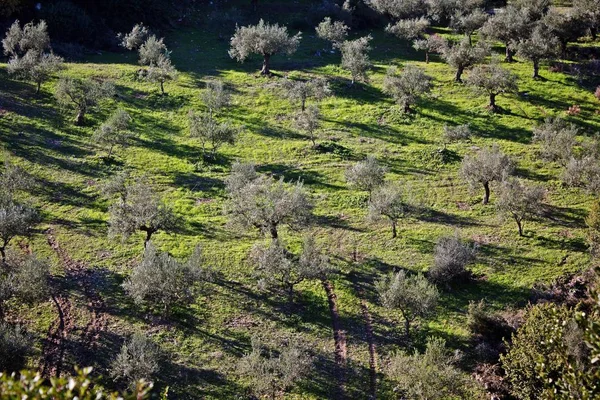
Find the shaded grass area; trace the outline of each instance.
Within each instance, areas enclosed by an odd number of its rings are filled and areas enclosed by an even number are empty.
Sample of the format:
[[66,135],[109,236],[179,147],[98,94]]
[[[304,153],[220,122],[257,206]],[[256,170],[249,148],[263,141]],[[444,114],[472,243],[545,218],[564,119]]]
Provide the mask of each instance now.
[[[368,354],[355,284],[362,285],[373,314],[378,351],[382,357],[408,345],[402,334],[400,315],[379,307],[373,285],[378,276],[403,267],[415,272],[426,271],[433,261],[432,252],[438,237],[458,233],[480,244],[478,262],[472,267],[476,279],[444,293],[436,316],[422,323],[410,346],[422,346],[427,335],[444,336],[454,348],[468,346],[465,317],[469,302],[484,298],[495,308],[526,305],[532,284],[585,268],[589,261],[584,242],[584,217],[591,198],[580,191],[563,188],[559,181],[560,166],[538,159],[536,145],[531,144],[531,129],[549,115],[559,115],[581,127],[583,135],[594,135],[600,126],[597,99],[566,75],[543,70],[544,81],[531,81],[531,65],[521,62],[505,66],[521,77],[519,94],[498,98],[504,112],[491,115],[485,107],[487,99],[452,81],[453,72],[434,57],[430,65],[407,44],[375,31],[371,57],[375,65],[368,84],[349,86],[348,74],[339,68],[339,55],[321,51],[327,46],[307,31],[296,55],[274,57],[273,66],[279,77],[267,78],[256,76],[260,60],[255,58],[238,65],[227,56],[227,28],[215,29],[201,22],[198,28],[181,28],[167,37],[175,65],[182,73],[178,81],[167,85],[168,96],[159,96],[159,88],[137,80],[135,54],[111,53],[90,56],[86,63],[71,64],[65,73],[80,76],[100,76],[116,80],[119,95],[90,114],[86,127],[72,126],[72,111],[59,108],[52,96],[55,81],[46,84],[38,97],[31,86],[8,79],[3,63],[0,72],[0,144],[40,182],[32,194],[32,202],[43,211],[43,222],[29,241],[35,251],[56,261],[42,232],[52,225],[61,244],[74,259],[84,260],[106,278],[101,293],[109,302],[110,323],[96,361],[97,372],[105,376],[112,356],[126,337],[137,330],[149,333],[169,356],[162,385],[168,383],[175,398],[233,398],[248,391],[248,383],[236,373],[236,362],[250,347],[250,336],[257,332],[269,332],[274,338],[300,332],[311,345],[317,363],[311,377],[295,389],[290,398],[327,398],[334,391],[333,342],[325,294],[318,282],[301,283],[294,312],[289,316],[281,298],[258,290],[246,255],[259,235],[229,229],[222,213],[225,179],[234,160],[255,161],[259,171],[292,181],[303,180],[316,205],[314,223],[307,231],[316,236],[341,271],[334,281],[343,326],[347,329],[351,371],[349,391],[353,398],[365,397],[368,375]],[[209,261],[223,277],[208,288],[189,311],[181,311],[173,322],[157,319],[128,301],[120,285],[142,253],[142,236],[137,235],[125,242],[107,238],[108,202],[99,195],[99,186],[122,168],[149,175],[163,190],[167,201],[185,221],[176,234],[156,234],[155,244],[177,257],[188,257],[196,243],[201,243]],[[480,205],[481,193],[472,193],[457,177],[460,158],[495,142],[517,162],[519,175],[544,186],[549,190],[547,218],[525,224],[526,237],[520,238],[511,221],[499,221],[494,212],[494,187],[491,206]],[[365,223],[367,194],[348,190],[344,177],[345,167],[371,153],[389,167],[388,180],[407,182],[413,195],[420,199],[424,213],[400,221],[398,239],[391,240],[388,225]],[[233,93],[233,104],[224,116],[245,128],[236,145],[222,147],[218,160],[197,172],[201,146],[187,135],[187,112],[203,108],[199,95],[207,79],[222,78]],[[335,96],[321,102],[322,124],[319,141],[331,140],[349,151],[347,156],[317,152],[292,125],[293,106],[268,87],[283,76],[304,77],[319,75],[329,78]],[[401,115],[381,90],[386,67],[410,62],[423,67],[435,80],[433,95],[421,102],[412,116]],[[93,131],[118,105],[131,113],[138,136],[132,147],[117,150],[115,162],[104,162],[101,151],[90,140]],[[473,142],[448,145],[455,157],[445,161],[438,157],[444,125],[469,123],[476,134]],[[54,311],[49,303],[20,312],[39,344],[52,320]],[[297,249],[302,233],[283,230],[282,238]],[[581,106],[581,114],[570,116],[565,111],[573,104]],[[77,288],[66,287],[77,301]],[[74,342],[70,354],[79,352]]]

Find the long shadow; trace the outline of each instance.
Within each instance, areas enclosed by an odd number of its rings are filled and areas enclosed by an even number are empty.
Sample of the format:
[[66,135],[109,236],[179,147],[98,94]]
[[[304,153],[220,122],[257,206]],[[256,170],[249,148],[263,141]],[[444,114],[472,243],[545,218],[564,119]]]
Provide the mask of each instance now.
[[413,215],[417,220],[425,222],[434,223],[452,226],[463,227],[480,226],[483,224],[478,221],[471,218],[448,213],[443,211],[425,207],[417,207]]
[[544,207],[542,216],[558,226],[562,226],[576,228],[580,228],[585,227],[585,220],[587,213],[585,210],[568,207],[563,207],[547,204]]
[[312,170],[305,170],[299,169],[293,166],[282,164],[276,164],[273,163],[269,164],[262,164],[257,167],[257,171],[263,173],[268,173],[277,178],[282,178],[286,181],[291,182],[296,182],[300,181],[307,185],[329,189],[340,190],[345,189],[339,186],[327,183],[327,180],[322,173]]
[[173,182],[176,186],[184,188],[192,192],[201,192],[206,193],[212,196],[222,194],[225,187],[223,180],[199,175],[195,173],[185,172],[177,172],[172,175]]
[[423,144],[429,144],[431,142],[417,136],[407,134],[407,132],[400,131],[387,124],[382,125],[378,124],[371,124],[349,121],[322,119],[325,121],[343,126],[347,129],[359,131],[361,136],[374,138],[386,141],[391,143],[403,145],[410,141],[411,142]]

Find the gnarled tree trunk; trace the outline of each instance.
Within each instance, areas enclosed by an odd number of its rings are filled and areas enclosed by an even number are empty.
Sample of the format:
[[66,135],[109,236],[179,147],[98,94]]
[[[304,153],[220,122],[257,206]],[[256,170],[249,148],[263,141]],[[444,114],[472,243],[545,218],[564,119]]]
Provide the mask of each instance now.
[[489,183],[490,182],[484,182],[483,185],[484,189],[484,193],[483,204],[485,205],[489,203],[490,192]]
[[263,66],[261,71],[261,75],[269,75],[271,74],[270,69],[270,61],[271,55],[269,54],[264,54],[263,57]]

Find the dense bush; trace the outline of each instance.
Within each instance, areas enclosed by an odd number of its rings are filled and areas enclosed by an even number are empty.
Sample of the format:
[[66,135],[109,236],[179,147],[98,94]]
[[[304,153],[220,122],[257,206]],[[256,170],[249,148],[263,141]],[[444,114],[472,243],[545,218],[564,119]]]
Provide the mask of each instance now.
[[[9,372],[18,371],[24,367],[26,358],[31,352],[31,344],[27,336],[22,331],[20,327],[14,326],[4,322],[0,322],[0,371]],[[4,393],[1,389],[0,393]]]
[[456,236],[449,236],[440,238],[434,249],[434,265],[429,269],[428,273],[430,280],[440,285],[447,285],[454,281],[464,278],[468,275],[467,266],[475,260],[475,246],[465,243]]

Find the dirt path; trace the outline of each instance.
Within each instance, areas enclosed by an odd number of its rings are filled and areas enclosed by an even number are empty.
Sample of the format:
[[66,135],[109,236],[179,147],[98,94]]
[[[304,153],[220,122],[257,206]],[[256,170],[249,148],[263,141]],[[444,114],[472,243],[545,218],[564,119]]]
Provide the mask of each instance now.
[[333,285],[328,281],[324,281],[323,286],[328,299],[328,303],[332,321],[333,333],[335,345],[335,357],[336,369],[335,374],[338,382],[337,399],[342,399],[346,398],[346,369],[347,353],[346,334],[341,326],[337,304],[337,297],[334,291]]
[[[100,335],[106,328],[108,320],[105,303],[96,289],[98,284],[94,271],[84,262],[73,260],[57,241],[52,228],[46,232],[48,243],[56,253],[64,269],[67,281],[75,283],[82,288],[86,301],[87,310],[90,316],[88,323],[81,329],[80,342],[81,348],[91,353],[97,348]],[[45,376],[59,376],[62,367],[67,339],[77,329],[73,316],[72,318],[73,303],[66,294],[55,294],[52,298],[58,310],[57,319],[50,328],[44,347],[44,358],[42,362],[42,370]],[[85,363],[91,361],[82,359],[80,354],[80,362]]]

